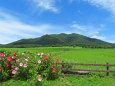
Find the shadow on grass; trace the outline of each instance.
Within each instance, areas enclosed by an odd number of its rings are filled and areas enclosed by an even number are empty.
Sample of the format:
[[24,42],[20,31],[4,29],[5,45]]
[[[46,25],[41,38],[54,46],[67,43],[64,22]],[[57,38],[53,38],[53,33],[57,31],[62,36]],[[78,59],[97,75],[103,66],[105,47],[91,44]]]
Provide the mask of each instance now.
[[[8,81],[12,79],[12,77],[8,77],[8,78],[3,79],[5,78],[0,78],[0,83],[3,82],[4,82]],[[1,77],[1,76],[0,75],[0,77]]]
[[41,82],[36,82],[36,86],[43,86],[43,83]]

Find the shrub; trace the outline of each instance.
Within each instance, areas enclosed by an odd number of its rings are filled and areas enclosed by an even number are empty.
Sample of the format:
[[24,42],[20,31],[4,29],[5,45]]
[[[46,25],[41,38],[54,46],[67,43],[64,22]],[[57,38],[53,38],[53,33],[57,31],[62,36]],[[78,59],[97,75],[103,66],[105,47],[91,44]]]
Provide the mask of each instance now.
[[23,53],[17,52],[11,52],[7,51],[5,52],[1,52],[0,55],[0,81],[9,79],[10,78],[15,77],[16,79],[20,79],[25,80],[31,78],[37,79],[39,82],[43,80],[53,80],[57,78],[58,78],[59,68],[57,64],[56,63],[56,62],[60,62],[60,59],[59,59],[55,62],[54,63],[54,58],[53,58],[49,55],[45,55],[42,51],[42,53],[33,54],[35,53],[28,52],[28,51]]

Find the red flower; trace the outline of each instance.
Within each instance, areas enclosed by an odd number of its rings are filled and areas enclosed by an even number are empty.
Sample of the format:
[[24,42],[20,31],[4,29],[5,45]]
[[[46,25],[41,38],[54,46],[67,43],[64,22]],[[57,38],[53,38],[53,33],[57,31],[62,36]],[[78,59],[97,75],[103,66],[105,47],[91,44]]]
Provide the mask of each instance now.
[[17,58],[15,57],[17,56],[12,56],[13,59]]
[[13,71],[15,69],[13,68],[10,70]]
[[8,66],[9,69],[11,69],[11,66]]
[[56,71],[56,69],[53,69],[52,72],[55,73]]
[[50,66],[53,68],[53,65]]
[[60,59],[56,60],[59,62],[60,62]]
[[48,58],[48,56],[46,56],[46,61]]
[[9,57],[8,56],[7,61],[10,61],[12,59]]
[[2,68],[0,66],[0,72]]
[[5,56],[2,52],[0,55],[0,57],[4,57]]
[[17,53],[15,52],[12,54],[15,55]]
[[56,60],[53,59],[52,61],[54,62]]
[[10,63],[7,63],[8,68],[10,65]]

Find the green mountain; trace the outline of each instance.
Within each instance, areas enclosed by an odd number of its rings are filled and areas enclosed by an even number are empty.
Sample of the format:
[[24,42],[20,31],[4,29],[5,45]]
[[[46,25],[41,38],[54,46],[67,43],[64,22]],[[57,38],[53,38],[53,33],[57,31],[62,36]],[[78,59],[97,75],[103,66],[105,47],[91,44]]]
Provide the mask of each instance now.
[[40,37],[31,39],[22,39],[11,43],[3,46],[6,47],[15,47],[13,46],[20,47],[32,47],[47,46],[75,46],[90,47],[112,47],[112,44],[101,40],[87,37],[79,34],[74,34],[76,33],[68,34],[63,33],[59,34],[54,34],[48,35],[44,35]]

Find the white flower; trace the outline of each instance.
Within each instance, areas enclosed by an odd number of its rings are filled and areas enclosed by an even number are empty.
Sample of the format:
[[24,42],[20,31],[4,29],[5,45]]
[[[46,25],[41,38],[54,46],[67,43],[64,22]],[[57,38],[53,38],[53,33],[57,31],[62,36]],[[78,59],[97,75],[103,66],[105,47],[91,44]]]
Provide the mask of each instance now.
[[21,54],[24,55],[24,53]]
[[38,60],[38,63],[41,63],[41,60]]
[[36,54],[39,56],[40,54],[41,53]]

